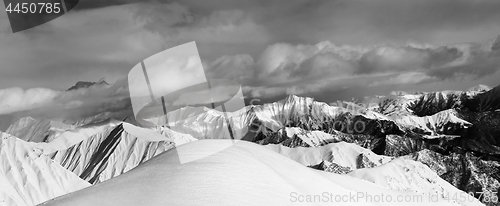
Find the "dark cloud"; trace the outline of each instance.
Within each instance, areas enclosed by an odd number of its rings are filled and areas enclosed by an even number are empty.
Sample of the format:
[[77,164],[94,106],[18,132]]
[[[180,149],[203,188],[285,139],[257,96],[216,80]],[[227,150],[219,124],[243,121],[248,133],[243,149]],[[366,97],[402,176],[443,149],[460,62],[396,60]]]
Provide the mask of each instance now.
[[459,79],[464,76],[468,76],[472,75],[474,78],[478,78],[483,77],[487,75],[490,75],[500,70],[500,57],[492,57],[490,58],[478,58],[474,59],[474,61],[467,63],[463,65],[452,66],[443,68],[439,68],[433,69],[426,73],[429,75],[437,77],[441,79]]
[[[113,82],[125,75],[131,67],[146,57],[164,49],[162,37],[144,30],[134,17],[133,5],[109,7],[103,9],[94,9],[70,13],[62,17],[36,28],[20,34],[0,33],[0,60],[3,64],[0,88],[11,87],[15,86],[24,88],[37,87],[46,87],[56,89],[64,89],[80,80],[95,81],[103,77]],[[5,21],[1,17],[0,24]]]
[[[253,73],[255,77],[249,82],[245,82],[247,86],[245,90],[248,95],[260,98],[266,98],[291,94],[306,95],[320,94],[329,95],[331,90],[339,91],[349,88],[366,89],[375,87],[379,94],[384,91],[397,85],[410,85],[417,87],[445,80],[460,82],[470,82],[497,73],[500,68],[499,55],[480,44],[462,44],[443,46],[422,45],[392,46],[388,45],[365,47],[343,46],[339,47],[329,42],[322,42],[315,45],[295,45],[282,43],[271,45],[254,61],[249,56],[246,62],[240,65],[238,61],[232,61],[232,65],[225,65],[219,64],[218,70],[220,75],[229,74],[233,68],[235,73],[243,68],[250,70],[246,75]],[[366,92],[358,92],[351,95],[366,94]]]
[[492,46],[491,50],[494,51],[500,51],[500,34],[496,39]]
[[125,78],[130,69],[140,61],[162,50],[195,40],[209,78],[229,78],[242,83],[248,96],[271,99],[288,94],[327,96],[339,99],[366,95],[387,93],[391,90],[420,89],[424,90],[469,87],[482,82],[491,83],[499,75],[500,37],[490,45],[484,42],[500,34],[500,1],[494,0],[473,1],[465,0],[426,0],[418,1],[378,0],[335,1],[277,0],[216,0],[204,1],[194,0],[166,1],[113,0],[109,1],[87,0],[79,3],[75,10],[53,21],[33,29],[11,35],[8,22],[4,13],[0,14],[0,57],[2,68],[0,83],[0,93],[4,98],[0,99],[2,113],[35,114],[42,116],[59,114],[74,118],[110,111],[117,114],[128,109],[127,90],[122,81],[120,87],[74,92],[61,92],[78,81],[96,81],[104,76],[109,83]]
[[280,1],[207,1],[203,3],[192,1],[181,1],[198,13],[206,13],[218,9],[238,9],[244,11],[253,17],[256,22],[265,26],[270,33],[273,41],[293,43],[314,43],[327,40],[340,44],[356,44],[405,43],[410,40],[438,44],[445,43],[482,41],[491,38],[491,34],[500,33],[500,26],[497,22],[500,17],[500,2],[495,0],[478,1],[458,0],[445,0],[441,1],[427,0],[410,2],[393,0],[385,0],[369,1],[365,0],[345,1],[308,1],[302,0]]
[[417,48],[410,46],[402,47],[382,46],[366,53],[361,57],[359,71],[361,73],[368,73],[388,71],[411,71],[425,69],[439,68],[460,58],[464,54],[456,48],[443,46],[436,48]]
[[94,9],[99,8],[111,6],[115,6],[128,4],[141,2],[145,3],[152,2],[157,2],[154,0],[108,0],[104,1],[100,0],[80,0],[75,9],[76,10]]
[[228,56],[226,55],[219,58],[209,64],[205,64],[204,67],[206,71],[207,78],[214,79],[222,79],[220,78],[228,79],[232,79],[237,81],[241,83],[246,83],[250,81],[255,76],[254,72],[255,70],[254,68],[255,64],[253,59],[250,55],[246,54],[247,55],[238,55]]

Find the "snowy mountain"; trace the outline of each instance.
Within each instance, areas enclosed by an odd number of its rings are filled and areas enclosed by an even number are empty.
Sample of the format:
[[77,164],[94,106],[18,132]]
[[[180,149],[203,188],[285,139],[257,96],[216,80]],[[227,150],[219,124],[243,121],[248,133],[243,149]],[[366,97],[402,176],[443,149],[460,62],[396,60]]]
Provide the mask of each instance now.
[[[7,129],[8,137],[29,146],[20,146],[21,151],[33,151],[37,156],[58,167],[54,170],[78,179],[77,188],[46,194],[42,186],[35,188],[30,194],[41,193],[41,197],[22,196],[16,200],[4,195],[4,199],[10,198],[8,205],[31,205],[93,184],[97,186],[59,198],[46,204],[107,204],[106,196],[137,204],[141,201],[152,204],[162,201],[173,204],[194,204],[201,200],[219,204],[237,204],[251,196],[261,197],[262,204],[289,204],[290,196],[283,191],[288,187],[310,194],[320,189],[342,192],[349,191],[367,191],[374,194],[379,191],[389,194],[420,194],[430,191],[436,192],[426,198],[439,198],[433,204],[439,205],[448,204],[474,205],[479,203],[476,198],[488,205],[496,204],[479,193],[485,191],[497,191],[500,186],[500,126],[500,115],[497,111],[498,87],[489,90],[482,86],[467,92],[451,91],[427,93],[397,93],[384,97],[366,98],[371,104],[356,102],[339,102],[332,104],[316,101],[312,98],[292,95],[281,101],[260,105],[249,105],[235,112],[223,113],[202,107],[185,107],[163,116],[165,125],[148,128],[138,127],[132,116],[123,121],[109,119],[101,122],[108,114],[74,121],[39,120],[29,117],[21,118]],[[254,187],[263,186],[262,191],[251,190],[245,186],[235,188],[217,180],[223,174],[230,181],[240,180]],[[456,194],[470,201],[450,201],[448,194]],[[177,197],[167,200],[155,196],[161,192]],[[207,194],[193,199],[183,198],[182,194]],[[223,195],[230,194],[238,198],[219,202]],[[135,188],[140,197],[134,196],[124,188]],[[11,188],[4,190],[2,194],[19,194]],[[5,161],[3,156],[0,162],[3,166],[11,164],[13,160]],[[31,170],[37,170],[37,165],[23,164]],[[1,151],[19,152],[11,146]],[[15,161],[30,161],[28,155]],[[141,181],[150,182],[151,186],[141,185]],[[17,187],[22,181],[8,183]],[[313,185],[318,185],[318,181],[326,181],[314,189]],[[26,176],[32,176],[25,170],[20,170]],[[350,182],[359,183],[362,187],[353,186]],[[196,183],[201,189],[192,191]],[[96,196],[91,200],[83,201],[90,196]],[[279,194],[274,199],[268,194]],[[153,173],[157,169],[166,173]],[[246,141],[235,141],[230,138],[240,139]],[[208,188],[218,188],[215,192]],[[172,188],[185,188],[178,191]],[[224,141],[213,139],[229,139]]]
[[35,205],[61,195],[65,194],[88,187],[90,184],[51,160],[46,156],[42,155],[40,151],[35,148],[36,143],[29,143],[5,133],[0,133],[0,205],[5,206],[15,205],[24,206],[28,206]]
[[11,125],[8,128],[5,132],[12,135],[20,138],[26,141],[33,142],[47,142],[51,140],[65,131],[74,129],[76,126],[55,121],[51,120],[43,119],[35,119],[31,117],[24,117],[19,119]]
[[87,128],[82,129],[77,133],[85,135],[74,135],[75,131],[71,131],[63,134],[53,141],[46,144],[40,144],[35,146],[54,161],[83,179],[93,184],[101,182],[122,174],[155,156],[176,146],[192,141],[196,140],[189,135],[179,133],[172,131],[156,131],[137,127],[125,122],[111,121],[98,124]]
[[[258,145],[244,141],[234,144],[229,140],[203,140],[180,146],[191,154],[192,158],[205,157],[186,164],[179,163],[175,149],[166,152],[144,163],[135,169],[111,180],[102,183],[97,186],[81,190],[45,203],[42,205],[200,205],[291,205],[295,204],[306,205],[331,205],[337,197],[358,195],[354,201],[344,201],[342,205],[449,205],[483,205],[473,198],[463,201],[447,200],[440,195],[423,194],[416,191],[395,189],[367,180],[369,176],[362,176],[354,172],[349,175],[341,175],[310,169],[282,155]],[[412,179],[414,172],[408,173],[403,169],[393,171],[394,176],[402,175]],[[367,197],[361,197],[361,193],[379,197],[385,196],[384,202],[371,200]],[[420,197],[419,201],[412,200],[397,202],[397,196]],[[460,192],[449,184],[441,187],[443,192]],[[446,184],[435,175],[430,175],[426,181]],[[384,168],[371,172],[371,177],[384,176]],[[233,145],[213,155],[207,156],[211,151],[229,145]],[[403,161],[396,164],[409,167],[414,166]],[[421,179],[415,179],[414,185],[418,185]],[[393,182],[401,180],[397,178]]]

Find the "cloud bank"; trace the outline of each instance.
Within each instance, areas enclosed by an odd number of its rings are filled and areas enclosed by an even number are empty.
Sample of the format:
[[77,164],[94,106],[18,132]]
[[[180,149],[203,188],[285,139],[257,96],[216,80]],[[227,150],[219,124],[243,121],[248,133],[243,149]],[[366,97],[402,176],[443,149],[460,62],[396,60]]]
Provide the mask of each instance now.
[[[200,1],[196,0],[164,1],[114,0],[110,1],[91,0],[80,2],[74,10],[60,18],[30,30],[12,34],[5,13],[0,13],[0,56],[2,67],[0,78],[0,115],[23,115],[83,117],[107,111],[126,111],[129,106],[128,89],[123,82],[131,68],[140,61],[162,50],[191,41],[196,41],[207,77],[216,79],[225,78],[241,82],[246,97],[271,101],[289,94],[312,96],[323,101],[357,98],[367,95],[383,95],[395,90],[462,90],[480,84],[495,86],[500,78],[500,24],[500,2],[495,0],[472,1],[456,0],[406,2],[386,0],[370,1],[312,1],[292,0],[288,1],[266,0],[249,1],[229,0]],[[76,91],[63,91],[78,81],[95,81],[103,76],[110,82],[118,81],[115,85]]]

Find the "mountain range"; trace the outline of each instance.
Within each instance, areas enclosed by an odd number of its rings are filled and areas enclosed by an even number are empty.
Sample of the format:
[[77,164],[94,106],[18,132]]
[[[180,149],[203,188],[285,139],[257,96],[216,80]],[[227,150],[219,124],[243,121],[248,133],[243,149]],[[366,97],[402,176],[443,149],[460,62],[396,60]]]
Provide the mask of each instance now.
[[[136,124],[132,117],[122,121],[116,120],[86,119],[84,124],[63,123],[53,120],[24,117],[16,121],[1,135],[0,157],[0,205],[125,205],[193,205],[200,204],[233,205],[244,204],[267,205],[272,204],[289,205],[325,192],[348,195],[353,192],[358,194],[388,195],[392,197],[421,195],[425,201],[405,201],[404,205],[497,205],[500,182],[500,86],[492,88],[482,85],[466,91],[450,91],[413,93],[395,92],[388,96],[367,97],[361,102],[339,102],[335,104],[315,101],[311,98],[292,95],[280,101],[259,105],[249,105],[242,109],[225,115],[205,108],[185,107],[167,114],[179,120],[168,125],[145,128]],[[383,203],[364,199],[360,202],[344,201],[341,205],[391,205],[390,201]],[[301,201],[313,205],[326,203],[322,201]]]

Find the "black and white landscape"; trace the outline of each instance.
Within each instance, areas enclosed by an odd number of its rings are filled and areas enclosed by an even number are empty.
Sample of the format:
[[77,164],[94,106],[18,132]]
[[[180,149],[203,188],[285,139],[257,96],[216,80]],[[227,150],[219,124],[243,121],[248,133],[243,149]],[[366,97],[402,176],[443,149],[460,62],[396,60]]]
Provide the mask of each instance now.
[[[67,205],[438,205],[500,205],[500,15],[500,3],[495,0],[351,1],[260,0],[250,1],[219,0],[199,1],[81,0],[70,12],[42,25],[12,34],[5,13],[0,12],[0,186],[0,206]],[[225,93],[232,85],[226,82],[237,82],[240,93]],[[159,95],[158,88],[189,88]],[[235,99],[242,105],[228,112],[228,103]],[[147,105],[134,94],[144,95]],[[182,55],[192,51],[197,55]],[[138,75],[144,83],[136,82]]]

